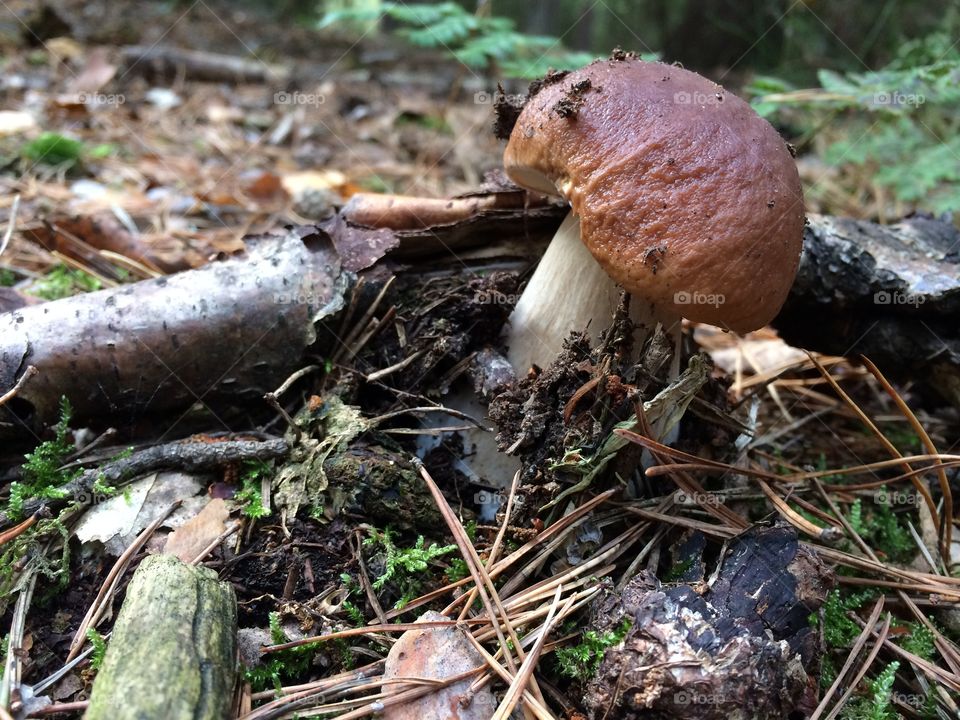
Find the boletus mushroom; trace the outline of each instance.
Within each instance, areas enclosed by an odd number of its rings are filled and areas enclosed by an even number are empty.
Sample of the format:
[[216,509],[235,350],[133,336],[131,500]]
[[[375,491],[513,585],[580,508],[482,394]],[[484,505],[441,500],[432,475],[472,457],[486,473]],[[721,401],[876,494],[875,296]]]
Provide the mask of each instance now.
[[552,240],[513,311],[507,338],[510,360],[518,372],[552,361],[569,332],[589,327],[595,338],[607,325],[619,300],[618,285],[631,295],[631,318],[650,331],[658,321],[678,334],[681,317],[744,333],[769,324],[784,303],[799,264],[804,216],[800,178],[788,146],[773,127],[742,100],[702,76],[679,67],[620,54],[569,73],[549,75],[529,98],[517,119],[504,154],[505,171],[514,182],[532,191],[562,196],[572,209]]

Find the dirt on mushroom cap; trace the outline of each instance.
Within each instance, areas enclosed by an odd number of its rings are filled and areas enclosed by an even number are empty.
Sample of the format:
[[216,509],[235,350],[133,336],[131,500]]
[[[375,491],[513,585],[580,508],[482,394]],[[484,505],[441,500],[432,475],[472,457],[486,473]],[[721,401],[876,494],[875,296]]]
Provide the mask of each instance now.
[[[743,332],[760,327],[774,318],[786,297],[798,265],[804,218],[800,179],[785,141],[745,102],[701,76],[674,66],[626,58],[596,62],[542,87],[529,100],[514,128],[503,160],[509,175],[520,182],[526,174],[539,174],[560,189],[580,217],[583,240],[606,272],[631,293],[641,295],[686,317]],[[650,264],[650,248],[657,249],[657,263]],[[576,98],[576,112],[570,112],[571,92]]]

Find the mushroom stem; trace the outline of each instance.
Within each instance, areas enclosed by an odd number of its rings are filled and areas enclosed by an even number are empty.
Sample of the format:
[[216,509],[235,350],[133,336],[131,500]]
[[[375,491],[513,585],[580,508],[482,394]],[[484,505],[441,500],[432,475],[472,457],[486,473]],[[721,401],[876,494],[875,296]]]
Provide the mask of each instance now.
[[[507,334],[508,358],[519,376],[525,374],[533,364],[545,368],[562,349],[562,344],[571,331],[587,330],[594,344],[607,327],[619,304],[621,290],[586,248],[581,239],[579,218],[571,211],[560,226],[521,295],[510,318]],[[672,313],[668,316],[660,309],[638,296],[631,296],[630,318],[635,324],[634,346],[637,353],[647,335],[659,321],[672,336],[680,330],[679,317]]]

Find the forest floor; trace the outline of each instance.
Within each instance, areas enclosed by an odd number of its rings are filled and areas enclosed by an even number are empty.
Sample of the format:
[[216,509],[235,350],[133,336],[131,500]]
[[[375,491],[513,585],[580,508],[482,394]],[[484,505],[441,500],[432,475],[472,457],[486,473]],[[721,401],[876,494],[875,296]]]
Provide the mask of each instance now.
[[[575,335],[555,363],[512,384],[493,379],[489,356],[503,350],[501,331],[529,269],[563,214],[546,205],[528,226],[523,205],[490,216],[471,212],[437,233],[396,233],[398,252],[367,262],[330,334],[287,361],[299,370],[272,400],[206,405],[204,384],[181,412],[89,417],[83,375],[66,394],[77,410],[33,424],[4,417],[0,468],[5,526],[0,585],[9,649],[0,696],[13,716],[81,716],[130,577],[144,555],[164,552],[211,567],[236,593],[244,674],[230,717],[361,717],[391,703],[382,661],[397,635],[386,625],[413,622],[427,609],[468,622],[470,636],[496,658],[450,643],[450,662],[479,656],[489,681],[473,683],[476,717],[493,717],[513,692],[536,717],[733,717],[732,708],[753,708],[756,717],[804,717],[843,705],[846,718],[956,717],[960,676],[957,547],[952,535],[960,415],[908,377],[893,385],[867,362],[790,347],[770,328],[742,337],[687,324],[680,380],[669,381],[655,333],[632,364],[617,337],[597,346]],[[0,29],[3,45],[0,199],[0,313],[247,258],[249,236],[327,222],[356,194],[516,199],[496,176],[503,145],[492,135],[492,82],[391,41],[345,40],[213,4],[61,3],[55,11],[12,1]],[[92,480],[79,503],[67,503],[56,487],[77,480],[79,468],[117,469],[146,450],[178,443],[259,443],[257,452],[190,470],[164,461],[133,477],[118,469],[115,483]],[[518,457],[524,471],[482,483],[471,469],[476,445],[494,438]],[[222,342],[191,351],[213,356],[226,373],[253,360],[249,346],[232,353],[226,330]],[[31,516],[31,491],[46,499],[53,517]],[[685,669],[655,677],[639,672],[645,664]],[[679,427],[671,448],[650,440]],[[257,455],[281,437],[285,453]],[[848,202],[809,209],[851,213]],[[820,163],[800,157],[802,176]],[[293,640],[299,647],[262,651]]]

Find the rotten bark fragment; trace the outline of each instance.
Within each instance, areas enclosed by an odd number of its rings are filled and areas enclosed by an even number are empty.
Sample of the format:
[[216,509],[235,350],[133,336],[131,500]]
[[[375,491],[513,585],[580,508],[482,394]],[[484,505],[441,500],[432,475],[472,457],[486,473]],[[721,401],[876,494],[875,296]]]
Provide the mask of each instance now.
[[587,685],[585,702],[594,717],[617,717],[626,720],[653,718],[681,720],[781,720],[806,703],[804,695],[815,688],[814,667],[817,656],[815,633],[807,618],[821,606],[832,583],[832,575],[813,553],[799,544],[794,529],[787,527],[752,528],[730,542],[718,572],[706,582],[663,584],[647,573],[636,576],[619,596],[609,594],[596,604],[594,628],[602,632],[615,629],[628,620],[631,626],[621,643],[607,650],[597,674]]
[[218,581],[215,571],[185,564],[173,556],[161,555],[147,558],[141,563],[127,589],[126,597],[114,626],[103,664],[94,683],[90,704],[84,717],[88,720],[141,720],[145,718],[171,720],[220,720],[228,716],[236,672],[236,601],[232,585]]
[[365,194],[354,196],[340,214],[348,227],[392,229],[400,244],[391,256],[403,259],[422,258],[487,245],[500,245],[506,248],[512,241],[535,246],[550,239],[567,211],[565,206],[549,198],[529,193],[500,176],[491,174],[480,191],[449,199],[414,198],[402,196]]
[[302,353],[317,337],[314,324],[335,313],[343,304],[343,295],[353,275],[345,270],[330,235],[320,229],[294,229],[282,236],[263,236],[249,240],[245,255],[174,275],[33,306],[0,315],[0,388],[11,388],[28,364],[41,371],[15,399],[0,411],[0,421],[16,431],[21,424],[35,429],[56,419],[60,397],[68,395],[78,419],[104,423],[111,417],[132,425],[157,413],[182,411],[199,401],[215,411],[262,406],[262,396],[276,387],[299,363]]

